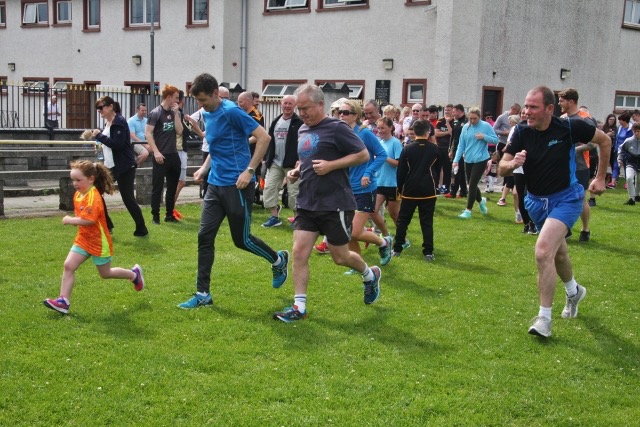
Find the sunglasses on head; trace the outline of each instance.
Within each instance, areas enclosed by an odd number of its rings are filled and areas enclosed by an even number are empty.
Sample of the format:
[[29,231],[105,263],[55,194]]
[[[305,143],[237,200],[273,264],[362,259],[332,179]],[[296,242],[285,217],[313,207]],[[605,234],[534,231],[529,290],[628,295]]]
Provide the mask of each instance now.
[[355,113],[351,111],[347,110],[338,110],[338,114],[341,115],[350,115],[354,114],[355,116]]

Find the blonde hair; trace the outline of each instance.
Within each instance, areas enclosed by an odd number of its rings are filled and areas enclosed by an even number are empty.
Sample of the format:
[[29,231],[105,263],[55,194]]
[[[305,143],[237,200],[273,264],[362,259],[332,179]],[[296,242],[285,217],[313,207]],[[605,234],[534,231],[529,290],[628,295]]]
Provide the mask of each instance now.
[[388,113],[386,112],[391,112],[395,115],[398,110],[399,109],[392,104],[387,104],[383,109],[383,114]]
[[471,107],[468,111],[468,115],[472,114],[476,114],[479,118],[482,118],[481,111],[479,107]]
[[508,118],[509,122],[515,123],[516,125],[520,123],[522,120],[523,119],[519,116],[521,115],[510,115]]
[[361,105],[357,102],[351,99],[345,99],[342,103],[350,106],[352,112],[355,112],[358,124],[361,120],[363,114],[363,110]]

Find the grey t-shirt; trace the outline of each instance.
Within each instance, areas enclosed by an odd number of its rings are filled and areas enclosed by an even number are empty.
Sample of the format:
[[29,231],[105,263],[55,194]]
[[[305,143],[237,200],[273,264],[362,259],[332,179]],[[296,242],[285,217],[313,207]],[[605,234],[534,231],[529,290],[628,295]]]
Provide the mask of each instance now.
[[154,127],[153,136],[155,143],[159,151],[163,154],[177,154],[177,142],[174,119],[174,113],[170,110],[166,110],[160,105],[153,110],[149,115],[147,124]]
[[291,117],[288,119],[284,119],[282,116],[278,121],[274,129],[275,145],[274,163],[280,167],[282,167],[286,152],[286,142],[289,129],[291,121]]
[[301,125],[298,134],[298,152],[301,170],[297,208],[312,211],[354,211],[356,207],[355,199],[350,185],[348,168],[335,170],[325,175],[317,175],[313,168],[313,160],[323,160],[332,161],[367,149],[365,145],[347,124],[334,118],[327,117],[315,126]]

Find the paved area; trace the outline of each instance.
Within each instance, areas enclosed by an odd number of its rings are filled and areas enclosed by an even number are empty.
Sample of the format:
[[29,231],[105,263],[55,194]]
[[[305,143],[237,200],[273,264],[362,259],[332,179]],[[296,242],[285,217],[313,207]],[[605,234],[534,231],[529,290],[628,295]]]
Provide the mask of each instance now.
[[[59,210],[59,194],[45,195],[45,188],[55,188],[53,182],[48,187],[46,183],[42,183],[43,188],[36,195],[17,197],[5,197],[4,202],[5,218],[26,218],[30,217],[63,216],[66,212]],[[198,185],[188,185],[181,191],[178,204],[193,203],[200,201]],[[105,195],[105,200],[110,211],[125,209],[121,199],[120,195],[117,191],[114,195]]]

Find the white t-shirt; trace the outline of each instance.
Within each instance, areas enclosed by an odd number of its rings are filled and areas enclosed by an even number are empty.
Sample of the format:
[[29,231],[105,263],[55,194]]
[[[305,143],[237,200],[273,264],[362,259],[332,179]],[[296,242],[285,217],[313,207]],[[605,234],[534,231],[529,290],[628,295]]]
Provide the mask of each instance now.
[[[113,153],[111,148],[106,146],[107,145],[102,144],[102,147],[104,159],[103,161],[105,166],[110,169],[114,167],[115,165],[113,157]],[[102,134],[107,136],[110,137],[110,125],[109,125],[105,127],[105,128],[102,132]]]

